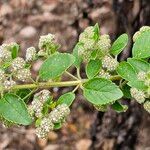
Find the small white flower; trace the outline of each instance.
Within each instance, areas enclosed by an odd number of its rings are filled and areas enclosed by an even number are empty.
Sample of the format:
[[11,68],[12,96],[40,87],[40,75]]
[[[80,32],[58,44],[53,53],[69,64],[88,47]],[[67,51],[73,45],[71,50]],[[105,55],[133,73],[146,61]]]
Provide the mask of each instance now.
[[30,80],[31,78],[31,74],[30,70],[25,68],[26,69],[21,69],[17,71],[16,76],[17,79],[24,82]]
[[26,61],[29,62],[27,61],[31,61],[35,60],[36,54],[36,49],[33,47],[29,47],[26,51]]
[[143,91],[139,90],[135,88],[131,88],[130,91],[131,95],[137,102],[141,104],[142,103],[145,101],[145,97],[146,97]]
[[13,71],[16,71],[24,68],[25,66],[25,60],[23,58],[19,57],[18,57],[14,59],[12,63],[12,67]]

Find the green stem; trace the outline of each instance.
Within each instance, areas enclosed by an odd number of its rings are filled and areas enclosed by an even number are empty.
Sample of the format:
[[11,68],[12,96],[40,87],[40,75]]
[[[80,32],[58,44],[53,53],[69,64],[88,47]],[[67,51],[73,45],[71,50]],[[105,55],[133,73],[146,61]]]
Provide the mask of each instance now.
[[80,72],[80,68],[77,68],[77,76],[80,80],[81,79]]
[[67,71],[64,72],[71,77],[76,80],[80,80],[79,79]]
[[[80,79],[82,80],[70,81],[54,82],[43,82],[28,84],[20,85],[16,85],[11,88],[11,90],[27,89],[31,89],[42,88],[59,87],[63,87],[76,86],[80,85],[80,86],[89,80],[87,79]],[[121,77],[117,75],[116,76],[112,76],[111,79],[113,81],[122,79],[121,78]],[[6,91],[4,89],[0,88],[0,92]]]

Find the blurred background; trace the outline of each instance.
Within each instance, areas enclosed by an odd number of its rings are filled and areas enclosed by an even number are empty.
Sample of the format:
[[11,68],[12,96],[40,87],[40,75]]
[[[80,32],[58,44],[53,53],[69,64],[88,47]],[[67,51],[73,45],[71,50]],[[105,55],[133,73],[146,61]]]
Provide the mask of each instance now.
[[[61,45],[60,51],[65,52],[71,52],[78,39],[79,34],[88,26],[97,23],[100,25],[100,30],[102,34],[110,34],[112,41],[119,35],[125,32],[129,34],[130,40],[129,45],[126,51],[119,55],[119,60],[124,60],[128,57],[131,56],[132,36],[142,25],[150,25],[150,0],[0,0],[0,44],[4,43],[15,42],[19,43],[23,53],[27,47],[33,46],[37,47],[38,40],[41,35],[51,33],[55,34],[57,39]],[[53,131],[49,133],[48,139],[44,140],[37,139],[34,132],[34,127],[13,127],[8,129],[0,125],[0,150],[150,150],[150,117],[138,104],[133,101],[128,101],[129,109],[126,113],[118,114],[111,110],[105,113],[97,112],[92,106],[85,102],[83,97],[80,95],[80,91],[78,91],[75,103],[72,106],[71,114],[63,128],[55,132]],[[70,90],[70,88],[61,89],[53,88],[52,93],[55,97]],[[40,62],[38,63],[33,68],[35,72],[40,64]]]

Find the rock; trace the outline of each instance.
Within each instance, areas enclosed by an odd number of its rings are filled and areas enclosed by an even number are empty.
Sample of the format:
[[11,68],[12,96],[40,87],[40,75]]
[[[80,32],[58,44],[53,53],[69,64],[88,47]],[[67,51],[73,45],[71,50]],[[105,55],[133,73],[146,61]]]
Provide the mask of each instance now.
[[23,28],[20,32],[21,33],[19,33],[22,38],[23,38],[29,39],[35,37],[36,33],[37,33],[36,29],[32,26],[27,26]]
[[44,150],[58,150],[59,148],[60,147],[56,144],[50,144],[43,149]]
[[58,136],[55,132],[51,131],[50,133],[49,131],[48,138],[50,141],[55,141],[58,137]]
[[92,144],[92,141],[89,139],[82,139],[76,143],[76,149],[79,150],[88,150],[89,149],[91,144]]
[[12,9],[9,5],[5,4],[3,4],[0,9],[0,16],[3,16],[7,15],[12,14],[13,10]]
[[47,144],[47,139],[38,139],[38,143],[40,147],[45,147]]

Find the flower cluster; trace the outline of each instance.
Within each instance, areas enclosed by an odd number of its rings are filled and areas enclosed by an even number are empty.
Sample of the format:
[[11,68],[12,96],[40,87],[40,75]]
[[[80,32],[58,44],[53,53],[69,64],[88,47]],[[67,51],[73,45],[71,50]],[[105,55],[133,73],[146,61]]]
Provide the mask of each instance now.
[[116,70],[116,69],[118,65],[118,64],[117,60],[111,57],[106,55],[102,60],[102,67],[108,70],[108,71],[112,71]]
[[102,78],[110,79],[111,75],[108,73],[110,72],[108,72],[103,69],[101,69],[100,73],[99,71],[99,76]]
[[89,61],[91,57],[93,52],[94,52],[98,53],[96,54],[98,58],[102,58],[109,53],[109,52],[111,45],[111,41],[109,35],[106,34],[102,35],[99,37],[99,35],[98,30],[96,33],[95,27],[91,26],[89,27],[87,27],[84,31],[84,32],[80,34],[79,39],[79,51],[78,49],[79,56],[81,56],[85,62],[88,62]]
[[135,34],[133,36],[133,42],[134,42],[140,37],[142,33],[146,31],[150,31],[150,26],[144,26],[142,27],[141,27],[139,31],[135,32]]
[[31,111],[29,111],[33,118],[33,115],[35,115],[35,117],[40,118],[42,117],[42,112],[44,104],[50,97],[50,91],[48,90],[43,90],[34,95],[34,97],[29,109]]
[[69,115],[70,111],[69,107],[65,104],[61,104],[59,105],[50,112],[47,117],[42,118],[42,120],[40,124],[36,129],[36,133],[39,138],[45,138],[50,131],[53,130],[55,123],[60,123]]
[[48,35],[44,35],[40,37],[38,46],[40,50],[38,53],[38,56],[41,56],[50,55],[56,52],[56,51],[59,47],[59,44],[57,43],[56,42],[55,36],[54,35],[49,33]]
[[36,59],[36,49],[33,47],[29,47],[26,51],[26,61],[28,62],[32,61]]

